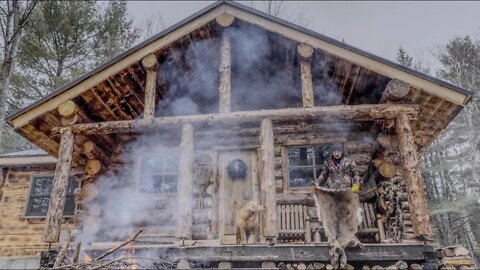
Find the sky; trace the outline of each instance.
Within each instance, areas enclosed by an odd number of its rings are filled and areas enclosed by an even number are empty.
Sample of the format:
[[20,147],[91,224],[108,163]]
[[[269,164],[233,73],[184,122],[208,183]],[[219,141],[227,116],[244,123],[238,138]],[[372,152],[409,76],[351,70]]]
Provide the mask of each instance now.
[[[357,1],[338,2],[328,1],[321,2],[313,1],[285,1],[282,7],[284,15],[289,18],[294,18],[301,12],[309,22],[307,28],[336,39],[343,40],[347,43],[377,55],[393,60],[398,49],[401,45],[414,59],[419,59],[425,64],[438,67],[435,56],[443,45],[456,36],[470,35],[476,39],[480,39],[480,2],[466,1],[423,1]],[[167,27],[190,15],[214,2],[215,1],[129,1],[128,10],[137,25],[141,26],[146,19],[159,20],[160,16]],[[254,2],[254,6],[260,9],[265,5],[261,2]]]

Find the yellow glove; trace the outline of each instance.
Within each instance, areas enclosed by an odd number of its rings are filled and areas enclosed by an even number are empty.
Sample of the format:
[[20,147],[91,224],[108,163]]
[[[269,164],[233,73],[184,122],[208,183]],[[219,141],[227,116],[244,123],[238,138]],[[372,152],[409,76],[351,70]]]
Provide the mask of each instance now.
[[352,187],[352,192],[355,193],[359,193],[360,191],[360,185],[358,184],[353,184]]
[[315,183],[312,183],[311,187],[311,191],[314,193],[316,193],[316,189],[317,191]]

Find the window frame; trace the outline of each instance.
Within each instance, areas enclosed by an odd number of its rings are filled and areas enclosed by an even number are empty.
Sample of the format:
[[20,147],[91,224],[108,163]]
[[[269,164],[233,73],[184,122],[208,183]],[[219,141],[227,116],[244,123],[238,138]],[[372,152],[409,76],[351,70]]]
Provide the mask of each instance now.
[[[176,177],[177,175],[177,189],[175,193],[152,193],[142,192],[140,189],[140,183],[142,175],[147,175],[146,173],[142,174],[142,161],[145,156],[150,155],[155,155],[155,148],[152,152],[148,152],[145,150],[141,151],[135,161],[133,173],[133,177],[135,181],[135,188],[137,193],[150,198],[166,198],[173,197],[177,196],[178,192],[179,174],[179,168],[177,168]],[[168,148],[169,153],[171,150],[176,155],[178,159],[178,164],[180,161],[180,155],[178,146],[172,148]],[[165,176],[164,172],[165,168],[163,166],[162,170],[162,174],[150,174],[151,176],[156,175],[162,175],[162,181],[164,181],[164,176]],[[172,155],[167,153],[170,157]],[[164,158],[163,162],[165,162],[165,156]]]
[[[299,193],[303,194],[308,193],[312,193],[310,186],[303,188],[289,188],[289,180],[290,174],[289,170],[288,149],[292,147],[312,147],[321,145],[322,146],[326,146],[336,144],[340,144],[343,146],[345,154],[347,154],[346,145],[347,141],[347,137],[343,137],[339,136],[338,138],[326,138],[303,140],[294,140],[288,141],[282,144],[281,145],[282,172],[283,180],[283,193],[288,194],[292,194]],[[305,166],[315,168],[313,165],[311,166]]]
[[[24,207],[23,209],[22,218],[29,219],[43,219],[47,218],[48,214],[48,208],[47,210],[47,214],[43,216],[35,215],[28,215],[30,203],[32,196],[31,196],[33,186],[34,178],[39,177],[52,177],[52,191],[53,189],[53,183],[55,175],[52,171],[47,173],[35,173],[30,176],[28,189]],[[67,215],[63,214],[64,219],[65,218],[72,218],[75,216],[75,212],[77,209],[77,205],[74,201],[74,213],[70,215],[70,214]],[[79,183],[74,179],[73,181],[77,182],[77,187],[74,189],[81,188],[81,183]],[[67,193],[66,197],[75,197],[75,194],[69,195]],[[69,175],[69,179],[74,177],[73,175]],[[40,197],[47,197],[45,196],[37,196]],[[51,191],[50,193],[50,200],[51,198]]]

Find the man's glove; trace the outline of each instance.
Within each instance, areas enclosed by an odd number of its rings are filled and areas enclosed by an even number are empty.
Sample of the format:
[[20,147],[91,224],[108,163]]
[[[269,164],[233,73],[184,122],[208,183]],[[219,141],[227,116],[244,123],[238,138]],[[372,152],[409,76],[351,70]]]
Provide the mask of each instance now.
[[353,184],[352,187],[352,192],[355,193],[359,193],[360,191],[360,184]]
[[316,189],[317,190],[315,181],[312,181],[311,187],[311,191],[314,193],[316,193]]

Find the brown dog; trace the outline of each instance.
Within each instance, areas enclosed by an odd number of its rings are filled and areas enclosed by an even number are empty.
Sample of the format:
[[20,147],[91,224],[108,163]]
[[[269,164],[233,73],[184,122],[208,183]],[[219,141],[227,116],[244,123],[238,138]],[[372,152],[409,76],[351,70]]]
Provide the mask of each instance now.
[[248,201],[237,213],[235,219],[235,224],[236,240],[237,244],[246,244],[250,235],[254,232],[256,228],[259,228],[259,225],[257,221],[257,213],[264,210],[264,208],[259,202],[255,201]]

